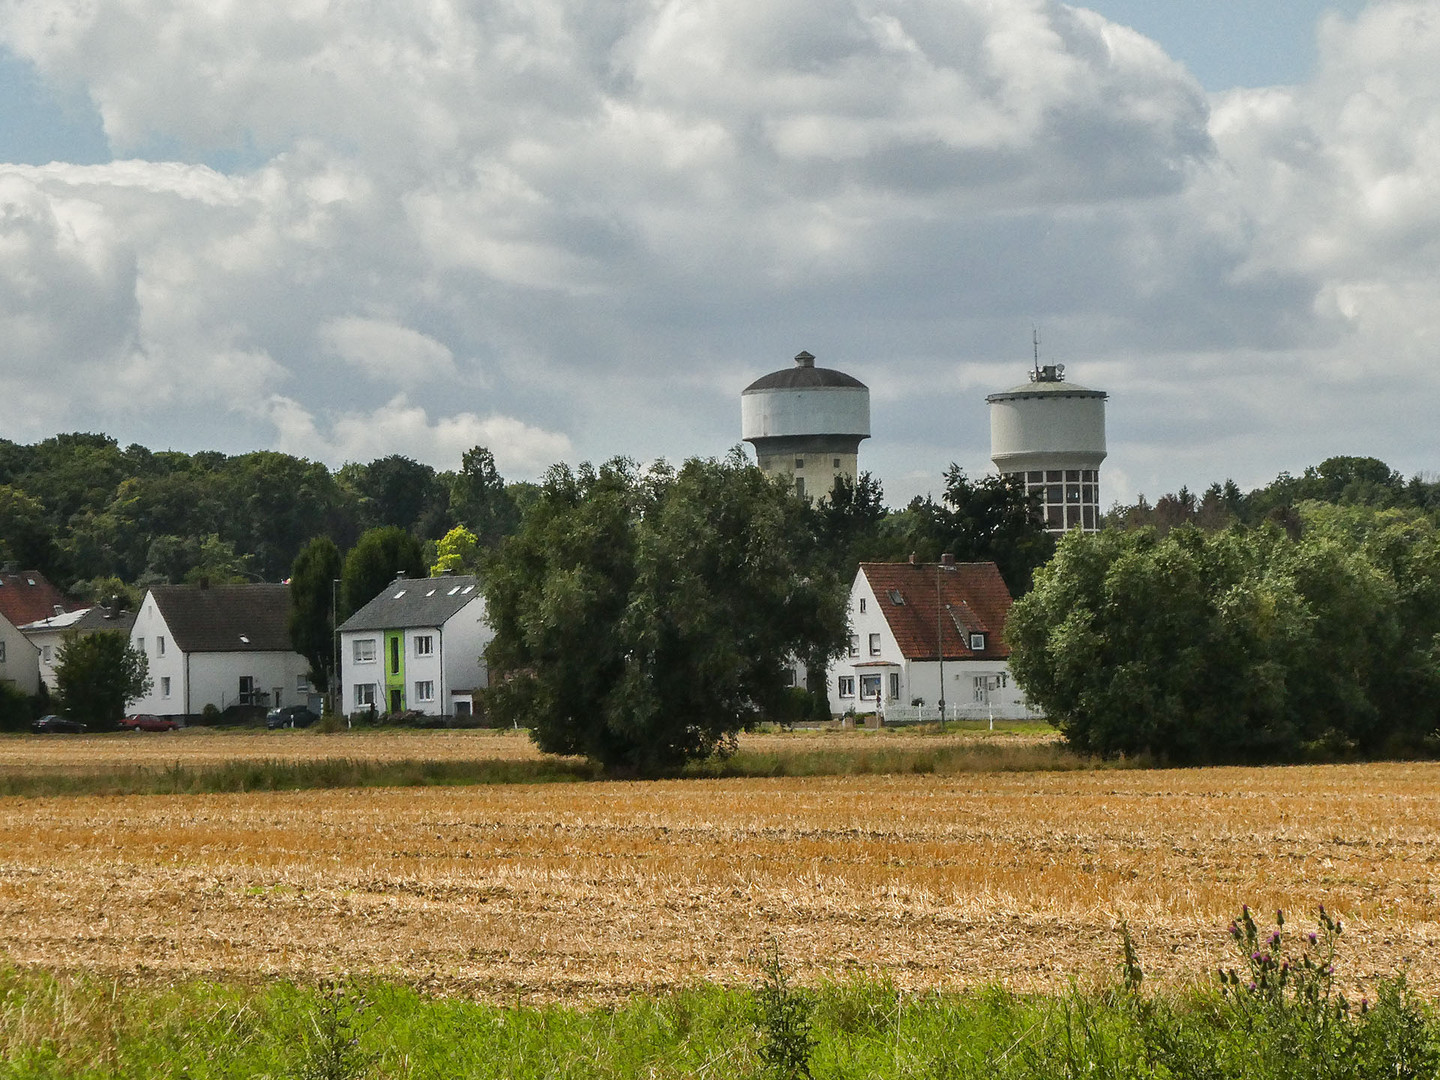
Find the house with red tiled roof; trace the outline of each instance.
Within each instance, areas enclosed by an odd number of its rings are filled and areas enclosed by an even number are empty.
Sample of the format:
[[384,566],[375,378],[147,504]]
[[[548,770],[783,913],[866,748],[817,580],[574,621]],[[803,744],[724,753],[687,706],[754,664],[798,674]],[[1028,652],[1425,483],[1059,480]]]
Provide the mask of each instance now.
[[40,680],[39,651],[9,619],[0,613],[0,684],[7,684],[27,695],[34,695],[38,690]]
[[69,611],[78,606],[73,604],[37,570],[14,570],[0,568],[0,613],[15,626],[19,627]]
[[831,663],[827,675],[832,713],[878,714],[891,719],[936,719],[943,703],[946,718],[1027,718],[1034,715],[1010,676],[1003,632],[1012,597],[993,562],[958,563],[944,555],[940,563],[861,563],[852,586],[850,604],[851,633],[847,655]]

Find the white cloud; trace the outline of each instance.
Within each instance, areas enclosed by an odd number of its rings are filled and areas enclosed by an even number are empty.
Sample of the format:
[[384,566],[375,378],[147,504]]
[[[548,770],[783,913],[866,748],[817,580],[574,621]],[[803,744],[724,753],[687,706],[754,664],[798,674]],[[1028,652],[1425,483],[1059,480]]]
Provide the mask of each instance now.
[[387,321],[355,316],[344,316],[327,321],[319,327],[318,334],[322,350],[355,367],[370,378],[409,384],[454,374],[454,355],[445,345],[415,330]]
[[490,448],[500,469],[512,476],[537,476],[549,465],[570,455],[572,445],[564,435],[546,431],[508,416],[493,414],[483,417],[470,411],[430,419],[425,409],[411,404],[400,394],[385,405],[369,413],[344,412],[332,417],[324,427],[308,409],[291,399],[275,395],[266,405],[268,416],[278,432],[277,449],[337,465],[345,461],[365,461],[398,453],[441,469],[458,469],[463,453],[478,444]]

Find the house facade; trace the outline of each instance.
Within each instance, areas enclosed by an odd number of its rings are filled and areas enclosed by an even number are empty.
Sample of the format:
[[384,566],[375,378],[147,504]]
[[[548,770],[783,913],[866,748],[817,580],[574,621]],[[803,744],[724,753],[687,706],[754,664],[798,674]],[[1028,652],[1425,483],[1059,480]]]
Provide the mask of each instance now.
[[7,684],[27,695],[33,695],[38,692],[40,682],[39,649],[4,615],[0,613],[0,684]]
[[1036,715],[1010,676],[1003,627],[1012,601],[995,563],[956,563],[946,555],[940,563],[862,563],[852,584],[850,603],[851,634],[847,654],[830,663],[827,676],[831,713],[875,714],[892,720],[920,718],[914,707],[928,708],[932,720],[943,700],[945,718],[1030,718]]
[[481,655],[494,635],[486,620],[485,604],[475,577],[468,575],[444,575],[423,579],[397,578],[340,626],[341,708],[346,715],[372,710],[382,713],[410,710],[433,715],[468,715],[475,710],[475,692],[488,686],[488,671]]
[[40,651],[40,677],[50,691],[58,689],[58,682],[55,671],[65,636],[70,633],[83,635],[103,630],[118,631],[128,636],[136,616],[130,612],[99,605],[57,614],[19,628]]
[[210,704],[223,711],[234,704],[272,707],[309,702],[311,695],[308,660],[293,651],[288,634],[289,587],[280,583],[231,585],[155,586],[147,592],[130,632],[131,643],[146,654],[153,688],[130,706],[134,711],[179,717],[197,716]]

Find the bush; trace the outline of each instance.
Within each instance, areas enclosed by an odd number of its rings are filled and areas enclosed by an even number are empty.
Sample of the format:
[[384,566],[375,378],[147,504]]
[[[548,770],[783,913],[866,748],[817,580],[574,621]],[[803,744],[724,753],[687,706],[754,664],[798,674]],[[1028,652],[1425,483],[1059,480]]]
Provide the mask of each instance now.
[[9,732],[27,731],[35,716],[32,699],[8,683],[0,683],[0,731]]

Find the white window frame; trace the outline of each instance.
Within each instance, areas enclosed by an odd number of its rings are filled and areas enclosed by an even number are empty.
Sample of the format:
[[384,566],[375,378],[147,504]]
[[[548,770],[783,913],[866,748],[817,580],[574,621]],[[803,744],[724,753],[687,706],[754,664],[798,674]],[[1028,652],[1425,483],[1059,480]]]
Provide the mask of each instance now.
[[430,634],[416,635],[413,640],[414,644],[414,655],[418,657],[421,656],[432,656],[434,653],[434,636]]
[[[52,646],[48,644],[42,646],[41,653],[42,661],[49,667],[52,663]],[[0,643],[0,650],[3,650],[3,643]],[[3,655],[0,655],[0,659],[3,659]]]
[[[859,683],[860,699],[880,701],[882,690],[882,676],[878,673],[872,674],[863,674],[859,676]],[[873,692],[867,693],[867,689],[873,689]]]
[[853,633],[849,635],[848,654],[852,658],[859,656],[858,635]]
[[980,652],[985,650],[986,646],[986,634],[982,632],[974,632],[969,635],[969,646],[972,651]]
[[882,636],[879,632],[868,634],[868,643],[869,653],[872,657],[881,655],[882,645],[881,640]]
[[0,641],[0,663],[4,663],[6,659],[6,644],[4,641]]
[[433,702],[435,693],[434,684],[434,680],[416,680],[414,684],[416,702]]
[[171,677],[167,676],[162,676],[160,680],[161,697],[168,700],[171,696]]
[[360,683],[354,684],[354,696],[356,708],[376,706],[376,683]]
[[837,679],[837,695],[841,698],[855,698],[855,676],[851,675],[840,675]]
[[352,640],[353,659],[355,663],[375,663],[377,654],[377,638],[357,638]]
[[890,672],[888,682],[889,700],[897,700],[900,696],[900,674],[897,672]]
[[302,674],[296,676],[296,694],[306,694],[309,690],[309,682],[308,677]]
[[164,635],[157,635],[156,639],[157,657],[164,657],[166,650],[166,641]]
[[140,636],[137,641],[137,646],[139,651],[143,653],[146,651],[145,638]]

